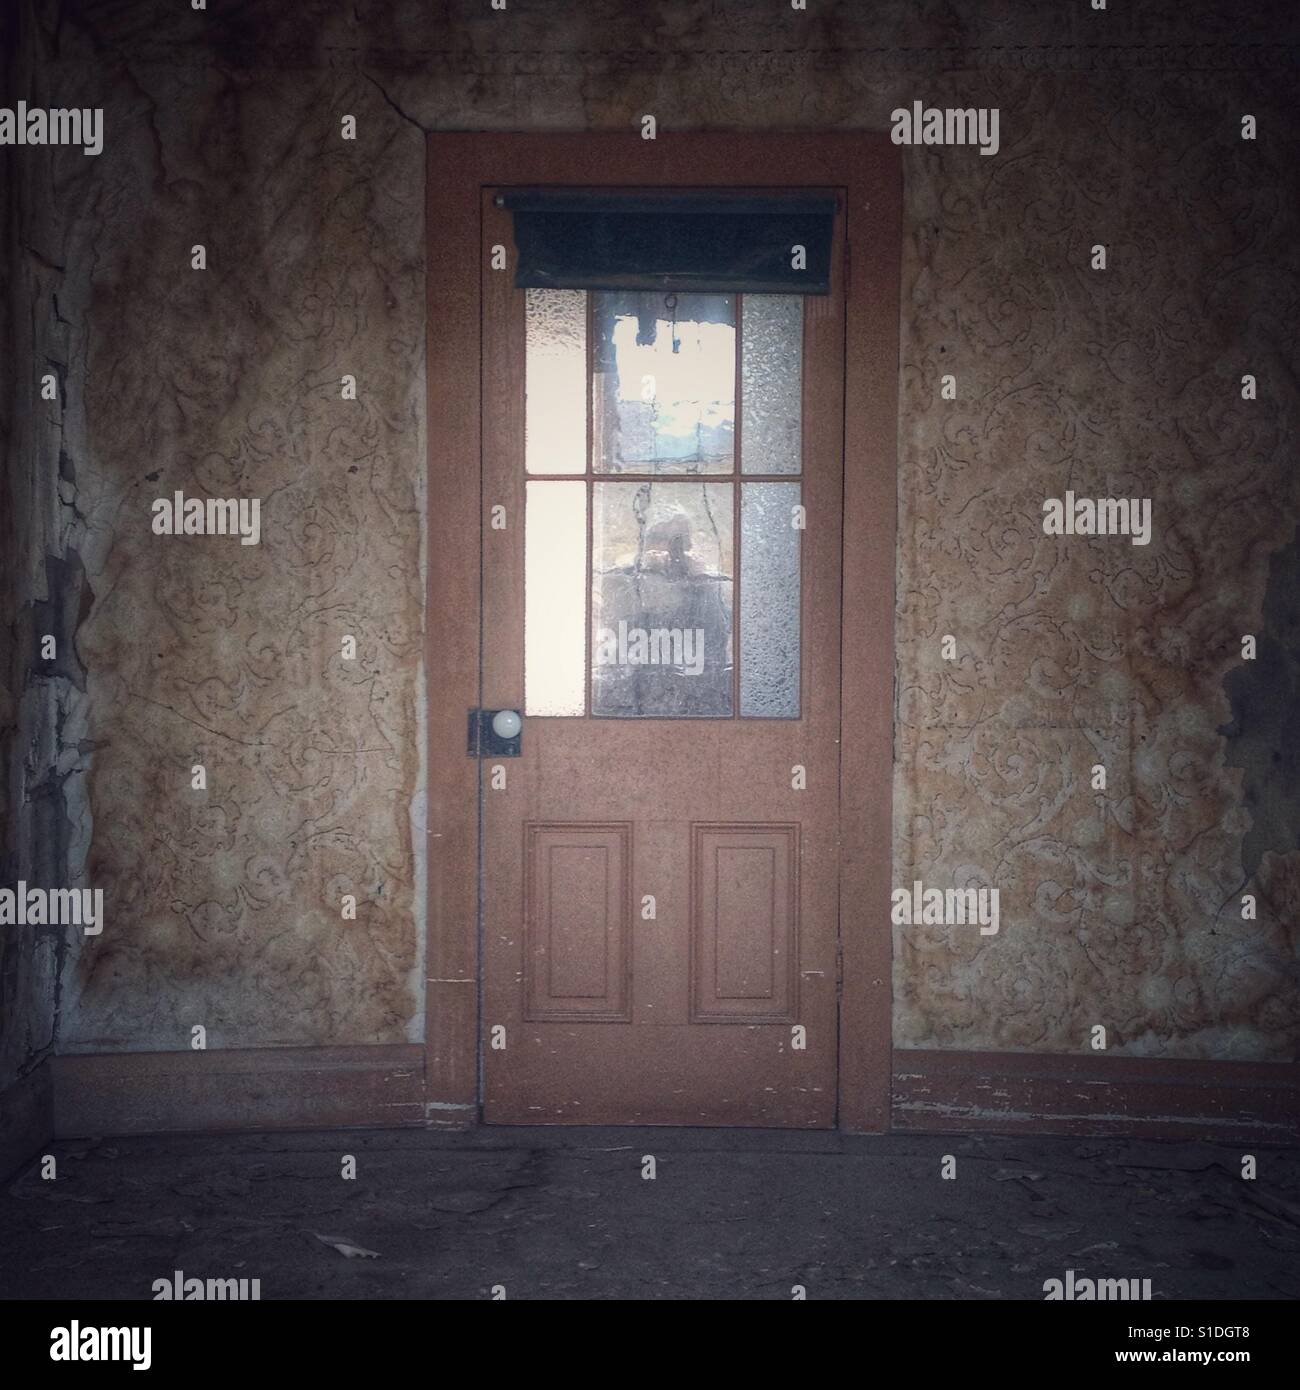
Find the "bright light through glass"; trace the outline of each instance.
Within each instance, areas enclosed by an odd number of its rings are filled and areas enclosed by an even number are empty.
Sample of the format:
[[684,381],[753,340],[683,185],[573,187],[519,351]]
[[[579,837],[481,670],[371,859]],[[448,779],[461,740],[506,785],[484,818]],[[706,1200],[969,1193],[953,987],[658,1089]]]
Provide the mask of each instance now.
[[543,481],[526,483],[525,548],[525,711],[529,716],[583,715],[585,708],[586,533],[586,483],[580,482]]
[[735,297],[729,295],[641,292],[600,292],[593,296],[593,454],[597,472],[728,473],[733,467],[735,428]]
[[578,290],[528,289],[525,297],[525,449],[526,471],[536,474],[582,474],[585,470],[587,403],[586,316],[586,292]]

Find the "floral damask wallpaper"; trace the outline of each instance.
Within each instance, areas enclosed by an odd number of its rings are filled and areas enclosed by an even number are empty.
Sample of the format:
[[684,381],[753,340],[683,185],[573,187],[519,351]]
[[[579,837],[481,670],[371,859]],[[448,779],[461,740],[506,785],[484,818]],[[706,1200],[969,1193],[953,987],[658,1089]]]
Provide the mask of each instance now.
[[[1293,463],[1297,400],[1287,326],[1297,311],[1296,196],[1282,166],[1239,137],[1243,111],[1281,128],[1280,114],[1247,78],[1220,72],[1007,77],[1002,83],[1003,147],[996,158],[956,160],[948,150],[908,160],[901,441],[895,881],[974,875],[1002,887],[1002,931],[954,945],[950,928],[904,928],[896,942],[896,1039],[900,1044],[1077,1051],[1101,1023],[1113,1052],[1291,1060],[1297,1043],[1297,835],[1292,817],[1249,875],[1242,867],[1242,835],[1263,816],[1221,730],[1234,718],[1224,679],[1242,664],[1242,634],[1263,634],[1271,557],[1295,544],[1299,497]],[[1151,539],[1043,535],[1043,502],[1070,490],[1077,496],[1152,499]],[[936,400],[943,373],[957,376],[957,400]],[[940,659],[940,635],[956,635],[958,661]],[[1273,701],[1295,708],[1296,687],[1282,680]],[[1107,246],[1107,270],[1089,268],[1094,244]],[[1257,897],[1258,919],[1242,921],[1241,896]],[[1257,377],[1258,399],[1242,400],[1242,375]],[[1106,790],[1092,790],[1092,768],[1106,768]],[[965,82],[935,84],[955,103]]]

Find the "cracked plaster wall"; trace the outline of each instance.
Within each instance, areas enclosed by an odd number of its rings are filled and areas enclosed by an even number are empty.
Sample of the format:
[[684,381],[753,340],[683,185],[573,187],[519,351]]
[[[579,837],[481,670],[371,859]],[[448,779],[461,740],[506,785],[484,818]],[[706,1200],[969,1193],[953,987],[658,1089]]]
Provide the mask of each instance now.
[[[4,1068],[50,1041],[59,979],[60,1044],[71,1050],[182,1048],[198,1022],[214,1047],[395,1042],[420,1036],[423,848],[419,834],[424,430],[423,129],[628,129],[649,110],[664,128],[886,129],[897,104],[1000,106],[1002,151],[906,150],[902,289],[894,882],[948,883],[974,869],[1003,890],[998,938],[920,927],[895,929],[895,1035],[899,1045],[1077,1051],[1097,1021],[1127,1053],[1282,1060],[1296,1055],[1299,862],[1294,794],[1260,776],[1294,681],[1257,691],[1249,729],[1230,699],[1243,631],[1296,639],[1266,595],[1296,520],[1294,325],[1297,305],[1294,85],[1298,35],[1292,7],[1153,3],[1096,16],[1082,4],[818,3],[805,15],[733,0],[651,4],[417,3],[171,5],[24,0],[18,93],[31,102],[105,107],[105,151],[4,151],[8,223],[6,329],[17,362],[57,360],[65,396],[50,416],[21,371],[10,377],[6,419],[14,567],[2,616],[17,634],[45,602],[77,643],[59,671],[35,671],[17,642],[3,709],[12,866],[54,853],[108,891],[111,929],[89,949],[49,939],[5,949],[3,987],[35,1002],[0,1040]],[[148,502],[176,490],[263,498],[263,544],[252,549],[204,538],[173,546],[149,534]],[[1065,491],[1154,498],[1152,545],[1044,538],[1040,502]],[[335,903],[346,890],[362,898],[359,923],[341,930]],[[1243,877],[1260,897],[1258,922],[1235,919]],[[13,809],[53,786],[46,819]],[[1105,276],[1086,269],[1094,240],[1112,249]],[[1260,119],[1260,142],[1236,138],[1243,110]],[[1245,406],[1235,384],[1257,373],[1261,399]],[[359,661],[339,661],[343,632],[361,637]],[[1111,771],[1104,798],[1087,787],[1096,761]],[[187,791],[193,762],[207,765],[208,793]],[[359,401],[338,400],[342,373],[358,375]],[[959,399],[940,403],[937,379],[956,374]],[[943,633],[958,636],[959,662],[938,659]],[[341,114],[358,117],[357,143],[339,140]],[[208,246],[207,273],[188,269],[195,242]]]
[[[59,226],[63,213],[57,180],[43,150],[27,161],[6,150],[0,192],[5,232],[0,264],[0,449],[5,464],[0,479],[0,819],[0,884],[84,885],[90,830],[86,784],[88,691],[74,636],[91,598],[81,553],[87,538],[70,457],[84,441],[84,413],[68,393],[85,340],[75,301],[87,282],[84,274],[69,273],[61,258],[65,237],[44,231]],[[29,1075],[54,1050],[66,1013],[66,987],[75,943],[59,928],[0,929],[0,1089]],[[0,20],[5,92],[40,90],[32,48],[17,42],[17,15],[9,11]],[[55,377],[57,400],[41,400],[41,377]],[[58,642],[54,658],[41,659],[41,639],[48,635]]]

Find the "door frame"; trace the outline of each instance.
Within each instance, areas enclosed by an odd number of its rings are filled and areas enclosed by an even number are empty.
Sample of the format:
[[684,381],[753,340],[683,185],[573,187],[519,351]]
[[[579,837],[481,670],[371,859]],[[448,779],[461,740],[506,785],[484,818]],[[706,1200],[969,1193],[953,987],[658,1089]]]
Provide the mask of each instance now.
[[432,133],[427,138],[426,216],[427,526],[426,564],[427,870],[425,969],[425,1104],[428,1121],[463,1126],[480,1120],[481,1079],[478,762],[466,752],[466,711],[479,703],[482,530],[486,500],[481,495],[481,189],[493,185],[839,188],[845,198],[844,490],[841,631],[839,1016],[837,1110],[840,1130],[875,1133],[889,1128],[892,1061],[892,941],[890,915],[895,678],[894,635],[902,177],[899,150],[884,133],[667,133],[646,141],[638,133],[570,134]]

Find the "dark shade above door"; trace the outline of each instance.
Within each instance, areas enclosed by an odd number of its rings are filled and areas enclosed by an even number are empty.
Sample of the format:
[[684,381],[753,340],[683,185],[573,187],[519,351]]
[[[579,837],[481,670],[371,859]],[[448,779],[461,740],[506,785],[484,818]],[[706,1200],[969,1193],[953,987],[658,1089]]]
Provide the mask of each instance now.
[[517,255],[516,287],[826,295],[830,288],[830,248],[837,201],[834,193],[730,193],[713,190],[595,190],[567,189],[511,189],[498,195],[499,205],[512,211]]

